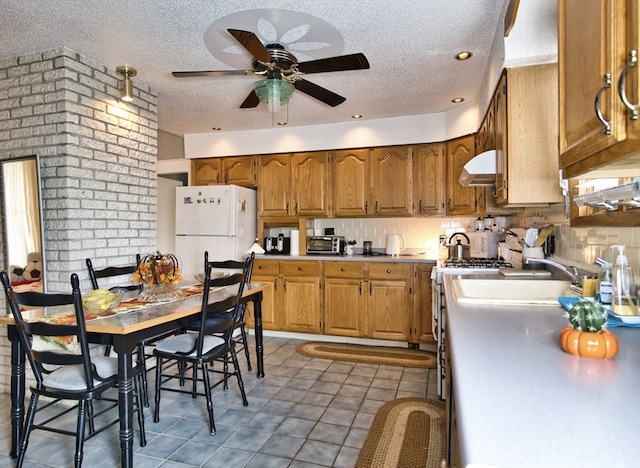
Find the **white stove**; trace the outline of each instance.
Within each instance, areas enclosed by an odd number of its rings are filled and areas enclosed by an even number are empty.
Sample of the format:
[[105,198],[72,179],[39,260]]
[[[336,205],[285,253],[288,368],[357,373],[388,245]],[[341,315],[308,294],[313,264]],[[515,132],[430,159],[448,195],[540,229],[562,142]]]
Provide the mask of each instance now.
[[438,394],[441,399],[445,398],[444,394],[445,372],[445,340],[446,304],[442,276],[448,274],[464,275],[466,274],[498,272],[500,268],[513,268],[512,264],[501,259],[473,258],[468,259],[452,260],[446,260],[441,262],[433,269],[432,276],[432,330],[434,337],[438,342],[437,351],[437,369],[438,373],[437,388]]

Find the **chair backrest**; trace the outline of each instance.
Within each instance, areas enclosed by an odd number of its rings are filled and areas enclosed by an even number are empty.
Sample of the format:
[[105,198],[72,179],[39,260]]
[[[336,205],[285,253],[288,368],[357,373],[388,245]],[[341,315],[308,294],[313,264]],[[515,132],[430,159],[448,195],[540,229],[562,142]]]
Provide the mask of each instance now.
[[[24,348],[34,374],[38,386],[42,386],[46,375],[59,366],[81,365],[86,390],[93,390],[95,381],[103,380],[99,375],[92,364],[86,334],[84,315],[78,277],[75,273],[71,275],[72,294],[57,293],[51,294],[30,291],[26,292],[16,292],[12,289],[9,278],[6,272],[2,270],[0,277],[12,315],[14,319],[21,344]],[[69,310],[75,312],[72,316],[59,321],[63,323],[50,323],[42,321],[25,322],[20,309],[27,307],[53,307],[55,306],[69,306]],[[36,336],[43,337],[45,341],[58,340],[59,344],[63,343],[68,344],[75,338],[79,352],[69,351],[63,346],[56,346],[49,349],[34,349],[33,340]]]
[[212,270],[234,270],[239,272],[244,270],[246,274],[246,278],[245,283],[248,284],[251,280],[253,266],[255,254],[253,251],[244,261],[231,260],[217,261],[208,261],[208,251],[205,251],[204,256],[204,270],[209,265]]
[[[202,307],[200,321],[199,338],[196,344],[196,352],[202,356],[204,337],[214,333],[221,334],[226,346],[230,345],[237,318],[240,313],[241,300],[246,282],[246,273],[247,263],[251,260],[248,258],[243,264],[242,272],[219,278],[211,279],[211,266],[207,265],[205,269],[205,276]],[[210,288],[225,287],[232,293],[223,300],[209,303],[209,298]]]
[[[111,266],[100,269],[94,269],[91,259],[86,258],[86,263],[88,270],[90,279],[94,290],[99,288],[98,278],[110,278],[120,276],[128,275],[129,279],[138,268],[141,258],[140,254],[136,254],[136,262],[134,265],[118,266]],[[142,289],[142,285],[134,284],[125,284],[127,285],[110,286],[109,290],[115,290],[134,291]]]

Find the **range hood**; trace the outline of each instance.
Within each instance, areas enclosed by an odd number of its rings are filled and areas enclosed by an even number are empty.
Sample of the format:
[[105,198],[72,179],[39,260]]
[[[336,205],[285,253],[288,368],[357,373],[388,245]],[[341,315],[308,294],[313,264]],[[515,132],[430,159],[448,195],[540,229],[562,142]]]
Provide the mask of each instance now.
[[474,186],[494,186],[496,179],[496,164],[497,150],[490,150],[485,152],[478,154],[465,165],[459,178],[459,183],[463,186],[467,187]]

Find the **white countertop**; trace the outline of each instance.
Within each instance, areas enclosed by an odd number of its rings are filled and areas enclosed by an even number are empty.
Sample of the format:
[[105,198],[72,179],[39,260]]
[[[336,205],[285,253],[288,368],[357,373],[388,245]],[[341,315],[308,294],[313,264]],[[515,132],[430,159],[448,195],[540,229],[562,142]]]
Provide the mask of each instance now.
[[458,304],[452,299],[451,282],[453,276],[445,278],[445,291],[447,302],[447,326],[453,369],[453,377],[461,458],[457,466],[476,467],[574,467],[579,468],[640,467],[640,328],[614,328],[610,330],[620,339],[620,351],[614,359],[602,360],[575,357],[562,351],[558,343],[559,332],[568,323],[561,306],[505,306]]
[[337,261],[360,262],[380,262],[403,263],[419,263],[436,264],[438,260],[422,255],[402,255],[398,256],[384,255],[380,255],[366,256],[361,254],[347,255],[318,255],[314,254],[306,255],[300,255],[260,254],[254,258],[269,260],[292,260],[315,261]]

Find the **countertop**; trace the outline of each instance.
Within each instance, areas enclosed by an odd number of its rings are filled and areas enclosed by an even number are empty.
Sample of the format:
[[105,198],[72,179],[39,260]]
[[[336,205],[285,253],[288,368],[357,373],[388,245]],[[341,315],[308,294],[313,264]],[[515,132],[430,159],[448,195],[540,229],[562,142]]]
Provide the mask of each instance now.
[[445,278],[448,342],[452,360],[454,389],[461,460],[457,466],[476,467],[594,467],[640,467],[640,328],[611,328],[620,341],[620,351],[614,359],[602,360],[576,357],[562,351],[558,343],[559,333],[568,323],[561,306],[510,306],[457,304],[452,297],[451,276]]
[[367,256],[361,254],[345,255],[301,255],[297,256],[291,255],[267,254],[255,255],[255,259],[274,260],[291,260],[314,261],[336,261],[359,262],[380,262],[403,263],[423,263],[436,265],[437,260],[423,255],[406,255],[394,256],[382,254]]

